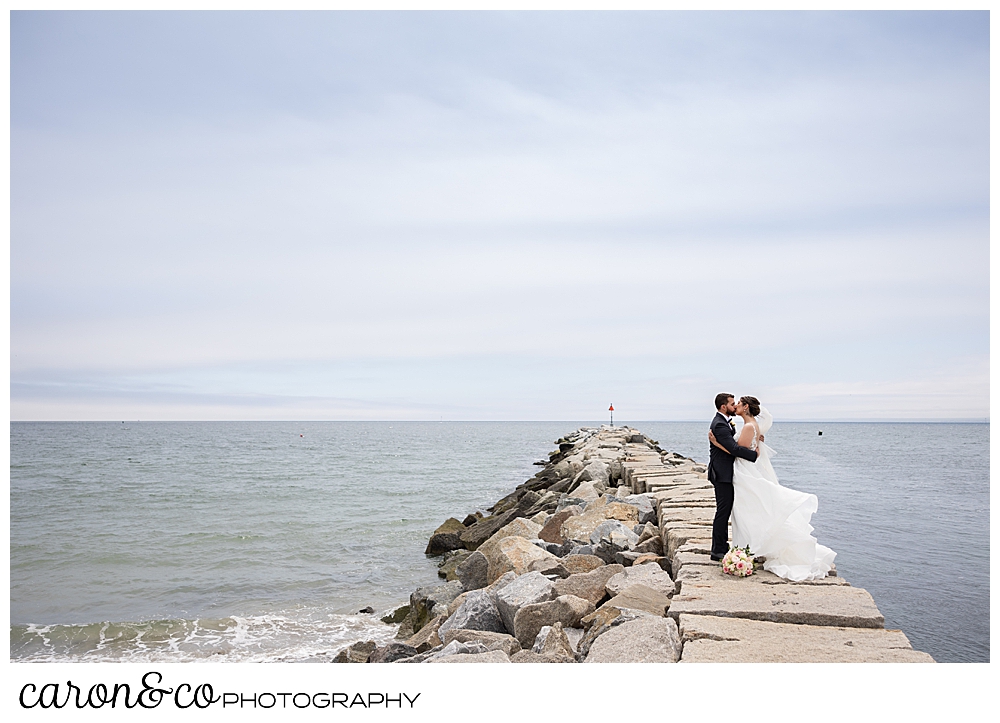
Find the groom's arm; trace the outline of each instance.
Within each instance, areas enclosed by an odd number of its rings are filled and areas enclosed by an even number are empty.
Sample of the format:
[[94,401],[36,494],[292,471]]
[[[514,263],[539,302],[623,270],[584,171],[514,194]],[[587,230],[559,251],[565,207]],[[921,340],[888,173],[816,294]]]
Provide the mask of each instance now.
[[724,447],[727,452],[733,456],[742,458],[752,462],[756,461],[758,455],[756,451],[738,445],[734,439],[731,427],[726,422],[717,422],[713,427],[713,431],[717,441]]

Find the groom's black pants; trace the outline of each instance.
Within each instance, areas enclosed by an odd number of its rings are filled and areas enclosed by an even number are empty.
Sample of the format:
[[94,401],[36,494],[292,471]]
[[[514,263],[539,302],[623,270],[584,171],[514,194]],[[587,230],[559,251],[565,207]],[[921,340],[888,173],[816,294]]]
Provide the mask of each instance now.
[[728,538],[728,527],[734,501],[734,488],[732,484],[720,483],[713,483],[716,500],[716,513],[713,521],[712,556],[724,556],[729,550]]

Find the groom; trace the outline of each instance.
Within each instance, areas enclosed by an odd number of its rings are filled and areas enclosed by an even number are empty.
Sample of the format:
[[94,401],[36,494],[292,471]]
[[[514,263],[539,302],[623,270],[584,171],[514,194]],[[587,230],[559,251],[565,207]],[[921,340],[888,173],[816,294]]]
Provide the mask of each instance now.
[[708,470],[708,479],[713,484],[716,500],[716,513],[714,518],[711,553],[711,560],[720,562],[728,551],[728,525],[733,506],[734,495],[733,480],[733,467],[736,455],[755,463],[758,452],[744,447],[738,446],[734,437],[735,427],[729,418],[736,413],[734,395],[723,393],[716,396],[715,401],[717,412],[712,422],[711,430],[717,442],[724,447],[726,451],[710,444],[710,460]]

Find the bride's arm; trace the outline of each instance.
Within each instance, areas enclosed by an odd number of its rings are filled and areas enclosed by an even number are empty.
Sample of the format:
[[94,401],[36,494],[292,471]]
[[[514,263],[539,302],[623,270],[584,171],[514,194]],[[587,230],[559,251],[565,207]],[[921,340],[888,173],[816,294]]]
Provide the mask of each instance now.
[[723,445],[719,443],[715,437],[714,433],[710,429],[709,434],[710,443],[714,446],[728,453],[728,451]]
[[737,444],[740,446],[750,448],[754,438],[755,428],[750,424],[745,424],[742,429]]

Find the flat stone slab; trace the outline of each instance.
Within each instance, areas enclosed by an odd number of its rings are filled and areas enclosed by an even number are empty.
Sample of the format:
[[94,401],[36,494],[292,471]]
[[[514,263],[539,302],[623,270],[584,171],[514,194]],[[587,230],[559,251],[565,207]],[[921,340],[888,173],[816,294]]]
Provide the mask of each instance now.
[[863,589],[851,587],[842,577],[827,577],[816,581],[788,582],[766,571],[757,571],[749,578],[739,578],[722,573],[721,566],[687,565],[674,577],[680,584],[680,590],[672,599],[668,615],[677,619],[684,613],[731,618],[742,618],[784,623],[857,628],[883,628],[884,620],[871,595]]
[[[683,568],[688,565],[702,565],[719,567],[721,563],[711,560],[709,546],[705,545],[705,551],[688,551],[678,550],[671,562],[671,569],[674,575],[678,575]],[[679,580],[677,586],[680,587]]]
[[668,523],[660,527],[663,541],[664,555],[672,560],[678,549],[682,546],[696,540],[711,545],[712,528],[704,526],[673,526]]
[[684,614],[680,616],[680,630],[683,646],[682,662],[737,663],[819,662],[828,663],[934,663],[933,658],[926,653],[915,651],[902,631],[892,630],[786,624],[753,620]]
[[669,522],[675,523],[680,522],[691,524],[712,526],[715,512],[714,508],[698,507],[685,507],[667,508],[665,507],[659,511],[658,521],[662,525]]

